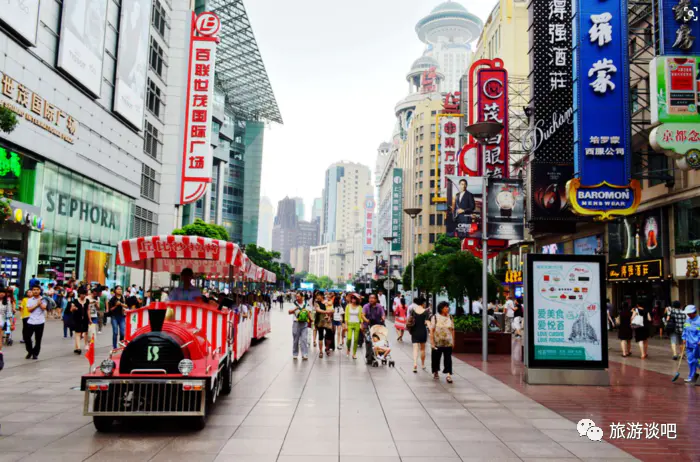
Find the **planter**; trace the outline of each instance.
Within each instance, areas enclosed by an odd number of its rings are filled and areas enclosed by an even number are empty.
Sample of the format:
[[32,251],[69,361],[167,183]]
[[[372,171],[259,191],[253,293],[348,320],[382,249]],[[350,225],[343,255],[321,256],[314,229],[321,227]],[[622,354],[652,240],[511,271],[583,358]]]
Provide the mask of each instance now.
[[[482,353],[482,337],[481,332],[455,332],[455,346],[453,350],[454,353]],[[512,335],[499,332],[490,332],[488,335],[488,348],[489,354],[504,355],[511,355],[511,345]]]

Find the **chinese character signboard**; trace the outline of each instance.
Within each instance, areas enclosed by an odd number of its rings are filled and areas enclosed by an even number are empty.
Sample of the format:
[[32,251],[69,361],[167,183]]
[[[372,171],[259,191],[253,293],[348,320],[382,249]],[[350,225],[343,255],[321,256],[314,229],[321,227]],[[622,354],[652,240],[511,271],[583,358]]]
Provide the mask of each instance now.
[[488,180],[487,193],[488,202],[487,211],[487,221],[488,237],[494,239],[517,240],[522,240],[524,235],[524,197],[523,184],[522,180],[514,179],[505,179],[491,178]]
[[461,147],[460,140],[460,130],[461,122],[459,117],[446,116],[442,115],[437,117],[440,129],[439,134],[439,161],[440,173],[440,197],[447,197],[447,191],[449,187],[449,181],[447,177],[457,175],[458,165],[458,156]]
[[[502,131],[479,146],[481,160],[478,164],[478,171],[480,176],[490,176],[496,178],[509,178],[508,135],[508,73],[502,66],[502,62],[495,60],[490,68],[485,67],[477,70],[477,122],[496,122],[504,125]],[[485,164],[486,172],[482,172]]]
[[608,365],[604,267],[605,256],[583,256],[527,254],[526,259],[526,323],[526,366],[530,368],[593,369],[605,369]]
[[370,251],[374,250],[373,233],[373,222],[375,206],[375,201],[373,195],[368,195],[365,199],[364,205],[365,221],[363,241],[363,251]]
[[630,179],[631,140],[628,90],[629,86],[627,0],[577,0],[574,33],[574,58],[576,63],[574,79],[575,105],[575,127],[574,162],[578,177],[568,183],[568,196],[575,213],[603,220],[618,215],[628,215],[634,213],[641,199],[641,191],[638,181]]
[[180,191],[179,204],[193,203],[204,195],[211,180],[212,171],[211,124],[211,115],[213,104],[215,60],[216,47],[219,40],[217,36],[220,26],[220,19],[214,13],[204,12],[192,20],[187,93],[184,130],[184,140],[180,178]]
[[700,23],[699,18],[700,0],[659,0],[660,42],[660,55],[695,55],[700,54]]
[[658,280],[663,278],[663,262],[660,258],[655,260],[631,260],[624,263],[608,263],[608,273],[607,277],[609,282],[639,282],[653,280]]
[[402,227],[403,213],[402,209],[403,205],[403,170],[398,168],[394,168],[393,171],[392,196],[391,205],[392,203],[391,216],[391,236],[395,237],[391,245],[391,251],[395,251],[397,252],[402,250]]
[[580,219],[573,214],[566,198],[565,187],[567,181],[573,178],[573,111],[572,62],[572,0],[531,0],[529,4],[530,44],[530,60],[531,64],[530,83],[532,95],[530,128],[521,141],[523,150],[532,155],[528,172],[528,196],[534,199],[527,202],[527,214],[531,229],[538,233],[538,228],[548,231],[574,232],[574,222]]

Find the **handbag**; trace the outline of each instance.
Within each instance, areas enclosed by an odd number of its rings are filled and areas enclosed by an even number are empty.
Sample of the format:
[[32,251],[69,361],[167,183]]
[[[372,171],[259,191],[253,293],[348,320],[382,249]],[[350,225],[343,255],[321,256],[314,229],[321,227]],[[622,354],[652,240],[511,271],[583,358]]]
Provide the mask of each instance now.
[[644,321],[642,316],[636,311],[635,310],[635,314],[632,316],[631,321],[631,328],[634,329],[644,327]]
[[410,330],[414,327],[415,323],[415,319],[413,310],[412,309],[409,313],[408,320],[407,318],[406,325],[406,329]]
[[671,334],[675,332],[676,328],[676,321],[674,317],[672,312],[671,312],[668,320],[666,323],[665,327],[665,331],[667,334]]

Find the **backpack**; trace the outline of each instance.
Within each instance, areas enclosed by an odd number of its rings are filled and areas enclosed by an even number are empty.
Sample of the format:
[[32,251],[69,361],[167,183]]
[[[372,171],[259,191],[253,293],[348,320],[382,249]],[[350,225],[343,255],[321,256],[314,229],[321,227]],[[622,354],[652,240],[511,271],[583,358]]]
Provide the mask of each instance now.
[[310,318],[309,313],[309,312],[306,308],[302,308],[299,313],[297,317],[297,321],[303,323],[308,323]]

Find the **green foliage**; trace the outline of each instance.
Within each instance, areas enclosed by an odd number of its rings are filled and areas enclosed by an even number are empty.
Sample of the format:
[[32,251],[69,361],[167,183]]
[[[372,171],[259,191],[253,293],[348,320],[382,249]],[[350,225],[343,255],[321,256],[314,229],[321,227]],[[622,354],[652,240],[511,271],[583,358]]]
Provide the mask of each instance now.
[[7,133],[11,133],[16,127],[18,120],[15,113],[6,107],[0,106],[0,131]]
[[194,223],[186,225],[181,228],[173,230],[172,234],[177,235],[198,236],[227,241],[229,240],[229,234],[223,226],[207,223],[200,219],[195,219]]
[[245,248],[245,252],[252,262],[258,266],[276,274],[278,284],[291,284],[290,276],[294,274],[294,270],[290,265],[276,261],[280,259],[281,255],[280,252],[274,251],[269,251],[263,248],[253,244],[248,244]]
[[459,239],[455,237],[450,237],[445,234],[441,234],[436,238],[434,249],[434,253],[438,255],[445,255],[462,251],[461,250],[461,243]]
[[0,196],[0,222],[10,219],[12,215],[12,211],[9,199]]
[[318,277],[318,276],[311,274],[307,274],[303,281],[314,284],[314,289],[325,290],[332,288],[334,284],[333,283],[332,279],[327,276]]
[[454,321],[455,331],[460,332],[481,332],[482,328],[482,319],[479,317],[471,315],[464,316],[455,316]]

